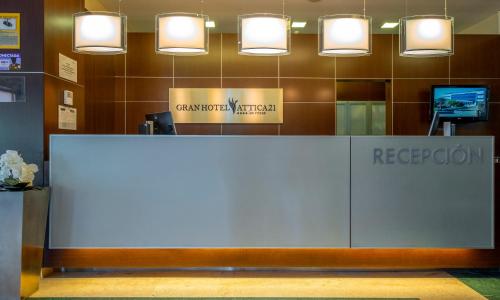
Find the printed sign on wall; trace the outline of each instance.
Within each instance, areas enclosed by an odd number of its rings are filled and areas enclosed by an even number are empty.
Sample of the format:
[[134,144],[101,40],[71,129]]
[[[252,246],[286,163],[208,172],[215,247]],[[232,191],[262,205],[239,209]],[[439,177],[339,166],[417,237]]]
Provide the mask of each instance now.
[[20,49],[20,13],[0,13],[0,49]]
[[59,129],[70,130],[77,130],[77,109],[60,105],[58,107],[58,127]]
[[77,82],[77,61],[70,58],[60,53],[59,54],[59,77],[75,82]]
[[173,88],[169,90],[169,102],[170,110],[173,114],[175,123],[247,123],[251,124],[274,123],[283,123],[283,89],[231,89],[209,88]]
[[22,62],[20,53],[0,53],[0,71],[21,71]]

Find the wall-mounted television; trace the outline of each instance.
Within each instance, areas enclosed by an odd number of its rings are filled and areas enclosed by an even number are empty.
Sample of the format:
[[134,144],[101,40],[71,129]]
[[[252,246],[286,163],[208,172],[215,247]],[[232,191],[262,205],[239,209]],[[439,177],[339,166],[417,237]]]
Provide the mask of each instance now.
[[436,85],[432,87],[431,100],[431,118],[438,111],[440,119],[449,120],[478,121],[484,121],[488,119],[488,111],[489,87],[477,85]]

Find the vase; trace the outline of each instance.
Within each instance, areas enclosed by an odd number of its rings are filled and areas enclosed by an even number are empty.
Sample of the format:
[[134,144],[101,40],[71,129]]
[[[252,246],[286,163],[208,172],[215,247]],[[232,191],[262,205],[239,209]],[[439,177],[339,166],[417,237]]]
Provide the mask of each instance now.
[[21,182],[14,185],[5,184],[5,183],[0,184],[0,187],[6,190],[11,191],[19,191],[26,190],[29,183],[25,182]]

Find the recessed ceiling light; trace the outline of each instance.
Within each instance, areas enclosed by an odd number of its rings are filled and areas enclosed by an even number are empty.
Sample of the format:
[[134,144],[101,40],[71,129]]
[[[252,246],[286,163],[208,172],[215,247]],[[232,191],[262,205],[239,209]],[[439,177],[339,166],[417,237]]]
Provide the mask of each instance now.
[[306,26],[307,22],[303,21],[293,21],[292,24],[292,28],[304,28]]
[[400,24],[396,22],[387,22],[385,23],[380,27],[383,29],[391,29],[395,28]]
[[215,28],[216,26],[214,21],[207,21],[205,24],[206,27],[209,28]]

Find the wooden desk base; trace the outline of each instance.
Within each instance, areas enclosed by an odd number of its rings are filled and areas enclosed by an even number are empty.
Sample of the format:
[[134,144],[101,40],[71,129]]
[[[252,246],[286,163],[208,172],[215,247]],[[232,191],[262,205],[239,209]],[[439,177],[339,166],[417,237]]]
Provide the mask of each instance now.
[[453,268],[485,268],[500,267],[500,250],[438,249],[63,249],[46,251],[45,267],[88,268],[169,268],[216,267],[265,268],[322,268],[345,269],[408,269]]

